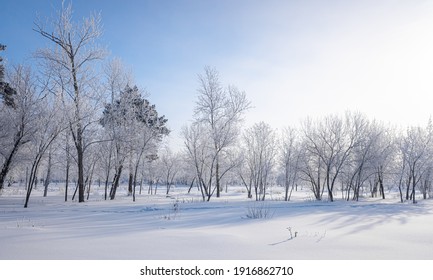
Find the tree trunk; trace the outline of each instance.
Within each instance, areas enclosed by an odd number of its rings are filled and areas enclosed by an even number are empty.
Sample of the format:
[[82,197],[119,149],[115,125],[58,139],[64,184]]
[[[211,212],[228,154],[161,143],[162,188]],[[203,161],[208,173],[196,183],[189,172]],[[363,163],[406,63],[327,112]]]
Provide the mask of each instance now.
[[143,177],[141,177],[140,182],[140,186],[139,193],[141,196],[142,192],[142,189]]
[[194,176],[194,179],[192,181],[188,190],[188,194],[190,194],[190,192],[194,184],[194,182],[196,178]]
[[106,177],[105,180],[104,195],[104,200],[107,200],[108,192],[108,185],[110,173],[108,172]]
[[134,180],[133,185],[133,202],[135,202],[136,198],[136,180]]
[[216,159],[215,171],[216,187],[217,194],[216,194],[218,199],[220,196],[220,185],[219,168],[219,164],[218,155]]
[[50,182],[51,170],[52,161],[52,157],[51,150],[48,155],[47,173],[46,176],[44,183],[44,192],[43,197],[45,197],[47,196],[48,188]]
[[65,203],[68,199],[68,191],[69,175],[70,163],[69,159],[69,155],[66,157],[68,157],[67,159],[66,166],[66,170],[65,187]]
[[133,182],[133,202],[135,202],[136,198],[136,188],[137,182],[138,166],[139,168],[138,163],[135,167],[134,171]]
[[382,166],[380,166],[378,172],[378,177],[380,192],[382,196],[382,199],[385,199],[385,195],[383,183],[383,173]]
[[3,189],[5,180],[11,166],[13,158],[17,152],[22,142],[21,143],[22,138],[22,134],[21,130],[16,134],[15,138],[14,145],[12,150],[7,157],[4,163],[0,172],[0,190],[2,190]]
[[77,76],[77,70],[75,64],[75,53],[68,53],[71,65],[71,71],[73,83],[74,91],[75,118],[76,125],[75,136],[74,140],[77,153],[78,182],[78,187],[79,201],[80,203],[85,201],[84,197],[85,193],[84,172],[84,158],[83,135],[83,129],[81,121],[80,104],[80,93],[78,85]]
[[37,161],[33,162],[32,167],[30,172],[30,176],[27,188],[26,198],[25,201],[24,208],[27,208],[28,206],[29,199],[34,185],[36,180],[37,180],[36,175],[37,170],[36,169],[36,162]]
[[28,206],[29,199],[34,185],[36,185],[37,179],[37,173],[38,169],[43,153],[42,154],[38,154],[35,158],[33,162],[32,167],[30,172],[30,176],[28,184],[26,197],[25,201],[24,208],[27,208]]
[[285,174],[285,201],[288,201],[289,187],[290,183],[289,182],[289,170],[287,165],[286,163]]
[[415,189],[416,185],[415,172],[413,172],[412,185],[412,199],[414,205],[416,202]]
[[128,186],[128,196],[132,195],[133,191],[133,179],[134,177],[132,172],[129,173]]
[[74,193],[72,197],[72,201],[76,200],[75,199],[76,193],[77,195],[78,187],[78,182],[75,182],[76,186],[75,187]]
[[123,166],[124,165],[120,165],[116,171],[115,178],[114,177],[112,188],[110,192],[110,200],[114,200],[115,198],[116,192],[119,185],[119,183]]
[[410,194],[410,189],[412,177],[412,174],[409,175],[409,180],[407,181],[406,192],[406,200],[409,200],[410,196],[409,198]]
[[[77,157],[78,177],[78,199],[80,203],[85,201],[84,197],[85,193],[84,174],[84,156],[83,151],[82,144],[80,141],[79,143],[77,143]],[[81,130],[80,132],[80,140],[81,142]]]
[[334,201],[332,188],[330,186],[328,181],[327,187],[328,191],[328,194],[330,202],[333,202]]
[[88,183],[87,196],[86,200],[89,200],[90,193],[91,189],[91,185],[93,180],[94,169],[96,164],[96,159],[93,163],[90,171]]

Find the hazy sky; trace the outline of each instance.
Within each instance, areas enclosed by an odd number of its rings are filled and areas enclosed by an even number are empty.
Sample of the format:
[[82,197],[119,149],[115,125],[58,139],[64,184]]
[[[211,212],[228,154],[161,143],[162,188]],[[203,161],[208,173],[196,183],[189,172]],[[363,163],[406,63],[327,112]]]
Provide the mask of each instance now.
[[[104,34],[100,43],[106,46],[113,56],[121,58],[133,71],[137,84],[150,92],[150,101],[156,105],[159,112],[167,116],[174,138],[178,137],[180,127],[191,120],[198,87],[197,74],[202,73],[205,65],[217,67],[223,84],[233,84],[246,92],[254,107],[246,116],[247,126],[262,120],[277,128],[297,124],[308,115],[314,117],[351,110],[363,112],[370,117],[403,126],[425,124],[433,111],[433,1],[378,1],[243,1],[205,0],[137,1],[119,0],[105,1],[77,0],[72,3],[76,20],[95,12],[101,12],[104,29]],[[54,14],[62,1],[46,1],[2,0],[0,6],[0,42],[9,47],[2,55],[11,63],[26,63],[35,49],[45,47],[49,43],[31,30],[38,14],[43,18]]]

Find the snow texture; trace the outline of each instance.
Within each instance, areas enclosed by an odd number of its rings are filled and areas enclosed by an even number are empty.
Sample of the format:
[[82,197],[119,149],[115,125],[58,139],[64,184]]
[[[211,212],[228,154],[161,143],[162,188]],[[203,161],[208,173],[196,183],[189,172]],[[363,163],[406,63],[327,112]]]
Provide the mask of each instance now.
[[[135,203],[122,192],[115,201],[103,201],[102,190],[95,187],[89,201],[84,203],[63,202],[63,189],[53,185],[47,197],[42,197],[42,190],[36,190],[30,200],[29,208],[23,208],[25,190],[6,188],[0,197],[0,260],[76,260],[96,259],[127,260],[139,259],[152,260],[207,260],[211,259],[260,260],[272,259],[313,260],[330,260],[433,259],[433,200],[420,200],[418,204],[399,203],[398,198],[388,194],[389,199],[365,198],[358,202],[350,202],[339,200],[332,202],[312,200],[308,192],[303,191],[295,192],[291,202],[282,201],[282,189],[272,188],[267,202],[256,202],[246,199],[246,194],[242,188],[229,188],[229,193],[223,193],[221,199],[214,198],[209,202],[202,202],[198,193],[186,195],[187,189],[182,187],[174,188],[170,197],[166,197],[162,190],[158,195],[139,195]],[[254,213],[263,215],[254,219]]]

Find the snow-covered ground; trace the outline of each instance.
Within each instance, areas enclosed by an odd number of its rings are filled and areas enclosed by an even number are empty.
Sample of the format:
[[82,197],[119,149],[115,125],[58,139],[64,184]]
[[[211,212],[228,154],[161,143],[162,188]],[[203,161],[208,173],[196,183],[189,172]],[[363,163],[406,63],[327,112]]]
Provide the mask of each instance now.
[[[390,193],[388,200],[366,198],[358,202],[337,201],[333,202],[314,201],[308,192],[298,191],[289,203],[282,200],[282,189],[274,188],[264,203],[248,201],[242,188],[233,188],[219,198],[212,198],[210,202],[202,202],[198,193],[186,195],[186,189],[181,187],[172,190],[171,197],[167,198],[162,189],[158,195],[138,195],[136,203],[122,191],[114,201],[103,201],[102,190],[95,189],[86,203],[63,202],[63,188],[53,185],[47,197],[43,198],[41,190],[34,191],[30,200],[29,208],[24,209],[24,189],[6,188],[0,197],[0,260],[68,259],[156,260],[191,259],[198,260],[209,259],[262,260],[266,259],[295,260],[332,260],[361,259],[366,260],[389,259],[433,259],[433,200],[421,200],[416,204],[398,202],[398,198]],[[253,212],[260,213],[268,217],[256,219],[249,217]]]

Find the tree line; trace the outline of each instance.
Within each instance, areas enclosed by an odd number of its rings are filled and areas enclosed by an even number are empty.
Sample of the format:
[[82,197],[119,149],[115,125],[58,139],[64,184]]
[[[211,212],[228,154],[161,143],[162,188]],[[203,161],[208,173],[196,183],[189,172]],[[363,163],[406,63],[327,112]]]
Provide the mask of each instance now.
[[[27,208],[33,188],[42,180],[45,196],[50,182],[55,178],[65,183],[65,202],[71,197],[83,203],[90,196],[92,184],[104,185],[104,198],[114,200],[120,183],[127,182],[127,192],[135,202],[137,192],[141,194],[145,183],[149,195],[155,194],[159,186],[164,186],[167,196],[175,183],[189,185],[188,193],[194,188],[199,191],[204,202],[219,196],[232,184],[244,186],[248,199],[265,200],[271,186],[277,185],[284,186],[284,199],[288,201],[299,186],[309,189],[315,199],[333,201],[338,197],[347,200],[356,200],[365,195],[385,198],[391,188],[398,189],[400,200],[416,202],[416,193],[427,199],[432,195],[433,146],[433,125],[430,120],[425,127],[414,126],[401,130],[369,118],[362,113],[348,112],[342,115],[329,115],[318,119],[307,118],[297,127],[287,127],[279,131],[262,121],[244,129],[244,116],[252,106],[245,92],[232,85],[222,85],[219,72],[208,65],[198,77],[197,97],[193,114],[193,121],[182,127],[181,134],[184,144],[180,152],[173,152],[162,144],[165,136],[169,135],[168,121],[147,98],[148,93],[136,86],[131,75],[117,58],[106,63],[106,51],[97,44],[102,33],[100,15],[93,15],[79,22],[73,21],[71,4],[63,7],[48,26],[39,22],[35,22],[34,31],[51,43],[51,48],[37,50],[34,55],[40,63],[37,71],[27,66],[4,67],[0,58],[0,191],[17,180],[25,181]],[[0,52],[7,47],[0,44]]]
[[186,148],[186,157],[195,175],[196,183],[202,192],[203,200],[209,200],[215,192],[218,198],[222,180],[228,182],[233,181],[245,187],[248,197],[258,200],[265,200],[269,187],[276,185],[285,186],[284,200],[290,200],[292,194],[299,186],[308,187],[315,199],[334,201],[336,196],[346,200],[359,200],[360,196],[380,197],[384,200],[391,189],[398,189],[400,202],[409,201],[416,203],[416,194],[420,194],[425,200],[433,195],[432,182],[433,158],[433,124],[430,119],[425,126],[411,126],[402,130],[375,120],[370,120],[364,113],[348,111],[342,115],[333,114],[320,118],[305,118],[298,127],[286,127],[279,132],[263,121],[244,129],[240,129],[243,113],[249,108],[250,104],[244,93],[229,86],[224,89],[219,80],[217,69],[205,68],[205,75],[200,77],[199,94],[195,110],[195,121],[184,127],[182,132]]

